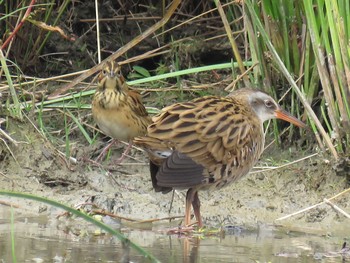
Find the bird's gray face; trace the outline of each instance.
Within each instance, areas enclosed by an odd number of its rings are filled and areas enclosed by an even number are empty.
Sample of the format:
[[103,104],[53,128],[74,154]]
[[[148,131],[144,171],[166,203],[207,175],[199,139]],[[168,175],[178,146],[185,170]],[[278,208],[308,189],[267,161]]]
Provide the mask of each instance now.
[[249,95],[249,102],[252,108],[262,122],[263,122],[270,119],[276,118],[276,111],[280,109],[280,106],[275,102],[273,98],[262,92],[258,91]]
[[249,95],[249,102],[251,106],[261,121],[263,122],[270,119],[276,118],[284,120],[293,124],[300,127],[306,127],[306,125],[302,122],[280,107],[271,96],[267,95],[267,94],[260,91],[258,91]]

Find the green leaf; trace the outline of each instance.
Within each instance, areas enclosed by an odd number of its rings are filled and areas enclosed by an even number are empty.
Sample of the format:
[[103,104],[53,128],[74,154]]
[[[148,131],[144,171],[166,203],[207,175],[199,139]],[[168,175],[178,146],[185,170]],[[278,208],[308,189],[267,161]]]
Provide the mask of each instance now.
[[135,71],[144,77],[150,77],[151,75],[148,70],[142,67],[138,66],[133,66],[133,70]]

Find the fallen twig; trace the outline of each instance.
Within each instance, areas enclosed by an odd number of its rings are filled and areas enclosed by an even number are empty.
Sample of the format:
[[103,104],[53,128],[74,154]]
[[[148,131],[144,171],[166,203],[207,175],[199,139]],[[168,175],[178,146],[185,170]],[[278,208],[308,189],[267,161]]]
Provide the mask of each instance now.
[[137,223],[151,223],[161,221],[168,220],[172,220],[177,219],[184,218],[184,216],[171,216],[169,217],[158,218],[152,219],[142,220],[138,220]]
[[350,215],[336,205],[329,201],[328,199],[324,198],[324,202],[326,203],[336,210],[342,214],[346,217],[350,219]]
[[[288,215],[281,217],[277,219],[276,220],[276,221],[281,220],[287,219],[288,218],[302,213],[308,211],[321,205],[327,203],[324,201],[319,203],[303,209]],[[329,201],[330,201],[348,192],[350,192],[350,188],[347,189],[328,199],[325,199]]]
[[15,208],[20,208],[20,206],[14,204],[4,201],[0,200],[0,205],[1,205],[7,206]]
[[261,173],[259,172],[264,172],[272,170],[280,169],[293,164],[303,161],[307,159],[309,159],[318,155],[318,153],[315,153],[310,155],[287,163],[276,167],[253,167],[253,169],[261,169],[259,170],[258,170],[250,172],[250,174]]
[[127,221],[137,223],[149,223],[161,221],[166,220],[176,219],[179,218],[183,218],[183,216],[176,216],[160,218],[151,219],[143,220],[135,219],[122,216],[118,215],[102,210],[92,210],[93,213],[102,215],[109,216],[113,218],[117,218],[118,219]]

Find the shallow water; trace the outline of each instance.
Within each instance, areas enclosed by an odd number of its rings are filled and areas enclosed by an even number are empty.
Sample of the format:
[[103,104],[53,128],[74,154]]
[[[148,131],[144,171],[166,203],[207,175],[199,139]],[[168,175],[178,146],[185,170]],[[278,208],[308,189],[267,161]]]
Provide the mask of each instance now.
[[[261,262],[350,262],[349,260],[336,253],[340,250],[345,238],[349,237],[348,228],[344,227],[344,233],[331,236],[325,236],[288,231],[284,229],[278,229],[271,227],[262,227],[249,231],[242,228],[228,228],[224,235],[186,238],[174,235],[170,236],[155,230],[142,230],[124,226],[121,230],[126,236],[152,254],[162,262]],[[9,211],[4,212],[4,207],[0,207],[0,262],[13,262],[11,243],[11,226],[14,228],[15,256],[18,262],[73,262],[77,263],[108,262],[150,262],[132,250],[125,249],[117,239],[108,235],[101,234],[99,230],[92,227],[88,227],[78,219],[49,219],[45,217],[26,217],[15,215],[15,223],[11,225],[9,215]]]

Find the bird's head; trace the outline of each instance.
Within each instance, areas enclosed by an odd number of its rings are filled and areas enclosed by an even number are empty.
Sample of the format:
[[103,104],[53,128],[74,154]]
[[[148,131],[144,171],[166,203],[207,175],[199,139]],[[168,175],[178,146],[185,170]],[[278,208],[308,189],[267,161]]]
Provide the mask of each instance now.
[[98,88],[104,90],[112,90],[121,91],[124,89],[125,85],[125,80],[121,73],[121,69],[120,65],[116,62],[112,61],[108,61],[104,67],[101,71],[98,76]]
[[291,123],[299,127],[305,128],[307,126],[303,122],[299,120],[288,112],[281,108],[281,107],[272,97],[265,93],[261,91],[252,89],[244,88],[246,89],[241,89],[236,91],[231,94],[231,96],[237,97],[241,96],[248,100],[248,102],[260,120],[263,122],[267,120],[277,118]]

